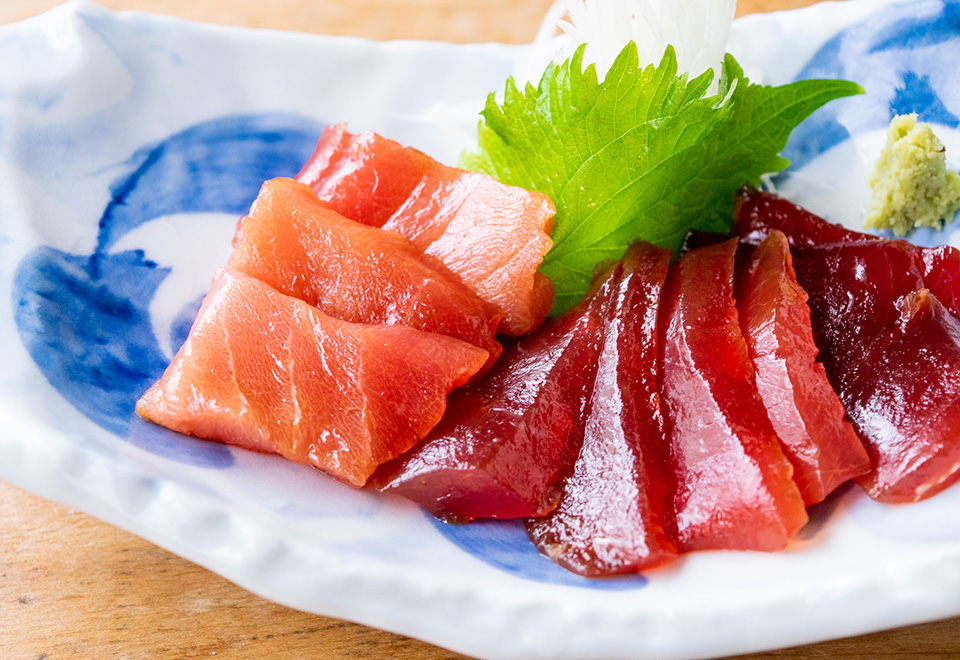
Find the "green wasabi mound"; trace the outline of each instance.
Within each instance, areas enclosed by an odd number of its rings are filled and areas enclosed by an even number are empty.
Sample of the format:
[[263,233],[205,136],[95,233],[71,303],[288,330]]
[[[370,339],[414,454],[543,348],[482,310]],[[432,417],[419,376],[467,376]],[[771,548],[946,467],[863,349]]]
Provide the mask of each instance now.
[[895,116],[889,126],[886,144],[868,180],[872,190],[872,197],[863,222],[864,229],[892,229],[896,235],[903,235],[920,225],[941,229],[943,221],[949,221],[960,206],[960,174],[946,169],[945,147],[933,132],[929,124],[917,122],[917,114]]

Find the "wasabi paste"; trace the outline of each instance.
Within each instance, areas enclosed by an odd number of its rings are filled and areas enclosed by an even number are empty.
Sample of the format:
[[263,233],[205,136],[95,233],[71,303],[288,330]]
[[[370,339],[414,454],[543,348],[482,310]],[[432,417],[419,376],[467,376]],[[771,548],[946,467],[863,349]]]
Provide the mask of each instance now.
[[918,123],[916,114],[894,116],[889,126],[886,144],[868,180],[872,190],[872,197],[863,222],[864,228],[891,229],[898,235],[902,235],[919,226],[927,226],[940,229],[942,221],[949,221],[960,206],[960,174],[946,169],[945,148],[927,123]]

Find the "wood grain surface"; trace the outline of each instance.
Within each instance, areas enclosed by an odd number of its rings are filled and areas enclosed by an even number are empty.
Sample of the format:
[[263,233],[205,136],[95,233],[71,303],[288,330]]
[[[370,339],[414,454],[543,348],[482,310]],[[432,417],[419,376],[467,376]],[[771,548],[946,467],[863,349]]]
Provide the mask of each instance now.
[[[283,660],[383,659],[452,660],[463,656],[411,639],[333,619],[298,612],[261,599],[214,574],[134,536],[80,513],[0,483],[0,660],[28,660],[228,658],[242,660]],[[100,4],[111,9],[135,9],[213,23],[366,37],[374,39],[411,38],[466,42],[479,41],[526,42],[532,39],[550,0],[100,0]],[[960,659],[960,618],[804,647],[742,656],[738,660],[825,658],[852,660]],[[31,17],[59,4],[52,0],[1,0],[0,24]],[[804,6],[811,0],[740,0],[738,14]]]

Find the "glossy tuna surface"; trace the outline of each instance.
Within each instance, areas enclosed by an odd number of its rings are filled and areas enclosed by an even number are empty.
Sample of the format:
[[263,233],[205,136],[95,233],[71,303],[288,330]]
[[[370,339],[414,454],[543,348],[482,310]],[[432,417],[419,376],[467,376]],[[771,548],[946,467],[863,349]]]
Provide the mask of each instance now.
[[742,191],[737,197],[734,214],[734,224],[736,233],[748,244],[756,245],[763,241],[773,229],[781,231],[787,238],[790,245],[815,245],[827,243],[868,240],[878,240],[877,236],[852,231],[838,224],[831,223],[799,206],[774,194],[756,190],[748,189]]
[[583,443],[572,473],[563,482],[559,507],[544,517],[527,519],[527,532],[541,552],[568,569],[587,577],[639,571],[676,557],[676,533],[671,499],[673,490],[669,454],[658,388],[657,311],[671,256],[670,252],[645,243],[631,247],[623,259],[623,272],[610,296],[603,324],[603,341],[585,425]]
[[662,394],[678,490],[674,497],[680,548],[685,551],[711,549],[740,549],[773,550],[781,548],[808,520],[800,493],[792,478],[793,469],[783,453],[754,382],[754,372],[740,328],[733,295],[735,254],[738,241],[734,240],[688,251],[672,266],[663,295],[661,325],[662,367]]
[[873,470],[859,480],[866,491],[877,500],[894,503],[918,501],[937,493],[960,479],[960,322],[927,290],[919,290],[898,300],[896,305],[900,315],[894,323],[854,361],[849,362],[850,371],[839,376],[840,388],[855,423],[866,439],[874,465]]
[[737,274],[737,306],[741,326],[755,370],[757,387],[784,451],[794,467],[794,479],[807,506],[820,502],[839,485],[870,470],[870,460],[854,429],[844,418],[845,410],[828,380],[823,366],[816,361],[817,349],[814,341],[806,293],[797,282],[787,239],[779,230],[772,230],[764,241],[753,251],[744,269]]
[[399,234],[361,224],[344,217],[319,200],[306,186],[291,179],[275,179],[265,183],[249,214],[243,218],[228,266],[261,280],[281,291],[317,307],[330,316],[355,323],[398,324],[459,338],[489,351],[491,365],[502,350],[494,336],[500,317],[435,259],[426,255]]
[[901,249],[901,241],[879,241],[867,243],[832,244],[795,249],[800,281],[809,293],[815,334],[828,374],[875,466],[862,481],[871,497],[888,502],[912,502],[939,491],[928,484],[952,482],[960,465],[948,457],[960,451],[960,437],[946,421],[959,404],[960,376],[956,359],[956,316],[942,305],[935,295],[923,286],[923,275],[908,250]]
[[138,415],[175,431],[259,451],[277,453],[298,462],[312,465],[351,485],[362,486],[376,467],[410,448],[441,419],[449,391],[469,379],[488,359],[484,350],[455,339],[402,326],[352,324],[323,314],[318,310],[236,270],[220,270],[187,339],[159,381],[146,392],[137,405]]
[[448,413],[422,444],[404,456],[380,468],[371,482],[383,491],[399,494],[417,503],[438,518],[460,523],[479,518],[514,518],[544,515],[555,508],[559,500],[561,479],[569,472],[582,442],[586,412],[596,373],[605,304],[614,288],[620,269],[618,265],[596,283],[593,291],[579,305],[561,317],[548,321],[538,332],[507,344],[500,359],[482,378],[456,391],[450,398]]
[[745,244],[758,245],[774,228],[784,233],[790,245],[799,247],[843,243],[879,242],[888,245],[890,249],[904,253],[896,258],[912,260],[912,264],[901,263],[896,266],[918,273],[923,283],[953,314],[960,314],[960,250],[947,246],[924,248],[899,239],[888,239],[847,229],[843,226],[831,223],[788,201],[769,193],[751,190],[742,192],[738,198],[734,218],[735,230]]
[[957,367],[957,328],[960,303],[960,252],[950,247],[920,248],[905,241],[868,236],[840,228],[782,200],[741,205],[735,224],[750,242],[776,226],[790,236],[798,281],[808,293],[814,337],[827,373],[871,459],[873,469],[858,480],[872,498],[886,502],[912,502],[929,497],[957,480],[960,469],[960,434],[956,429],[960,371]]

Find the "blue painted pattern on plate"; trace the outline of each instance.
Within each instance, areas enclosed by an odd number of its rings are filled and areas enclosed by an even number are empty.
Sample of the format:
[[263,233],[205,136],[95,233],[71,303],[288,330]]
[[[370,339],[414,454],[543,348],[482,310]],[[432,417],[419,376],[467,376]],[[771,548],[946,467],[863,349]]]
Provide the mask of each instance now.
[[[102,427],[146,449],[171,459],[207,467],[227,467],[233,462],[228,448],[215,443],[201,442],[143,424],[134,415],[135,402],[162,373],[168,361],[155,335],[148,307],[158,287],[171,270],[145,258],[143,250],[109,251],[118,240],[139,226],[165,216],[197,212],[222,212],[236,217],[248,210],[264,179],[294,175],[309,156],[323,126],[314,121],[286,115],[226,116],[196,125],[137,152],[132,160],[133,171],[112,183],[110,201],[99,220],[96,249],[90,254],[76,256],[45,246],[32,251],[18,266],[13,290],[15,319],[22,341],[48,381],[83,414]],[[176,350],[184,340],[198,308],[199,300],[188,300],[170,328],[171,347]]]
[[541,582],[594,589],[621,590],[637,589],[646,585],[649,581],[644,575],[637,574],[599,579],[582,577],[566,570],[538,552],[527,536],[523,522],[518,520],[478,520],[467,524],[457,525],[444,523],[428,516],[442,534],[457,545],[491,565],[517,575]]
[[866,95],[833,102],[820,109],[794,131],[784,154],[791,162],[791,169],[799,169],[816,157],[854,134],[885,128],[894,115],[916,113],[922,121],[953,127],[960,125],[957,115],[949,109],[943,95],[956,87],[953,66],[944,66],[945,61],[956,62],[960,57],[960,0],[922,0],[917,2],[891,6],[841,31],[820,48],[798,74],[796,79],[839,78],[855,81],[864,88]]

